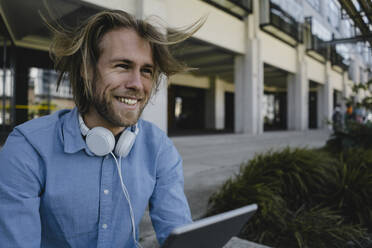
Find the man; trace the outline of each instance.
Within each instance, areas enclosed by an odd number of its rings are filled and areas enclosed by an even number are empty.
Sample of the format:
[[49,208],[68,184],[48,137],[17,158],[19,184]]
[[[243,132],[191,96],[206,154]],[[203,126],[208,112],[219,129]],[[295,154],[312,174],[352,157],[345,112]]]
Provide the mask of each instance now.
[[168,76],[184,69],[169,53],[167,46],[186,39],[201,26],[200,22],[192,26],[185,32],[172,32],[173,40],[169,40],[151,24],[141,21],[122,11],[104,11],[90,18],[74,31],[51,27],[55,33],[52,49],[57,68],[61,73],[58,84],[66,73],[69,77],[76,106],[73,110],[62,110],[48,116],[32,120],[16,127],[9,136],[0,153],[0,247],[54,247],[123,247],[128,248],[139,247],[137,228],[148,204],[152,222],[161,245],[173,228],[191,222],[190,212],[183,189],[182,161],[173,144],[165,134],[153,125],[138,118],[159,84],[161,74]]
[[332,116],[332,121],[333,131],[335,132],[339,132],[343,130],[343,116],[341,112],[341,108],[339,104],[337,104],[334,110],[334,112]]

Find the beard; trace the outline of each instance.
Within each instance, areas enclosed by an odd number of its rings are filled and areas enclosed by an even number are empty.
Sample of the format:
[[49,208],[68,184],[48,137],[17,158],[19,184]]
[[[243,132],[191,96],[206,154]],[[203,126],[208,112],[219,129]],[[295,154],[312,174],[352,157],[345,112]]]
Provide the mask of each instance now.
[[128,91],[125,95],[130,96],[136,97],[142,99],[136,103],[140,105],[134,110],[130,110],[124,109],[118,106],[119,102],[113,95],[110,91],[105,90],[102,95],[95,91],[94,92],[92,103],[98,114],[105,120],[112,125],[118,127],[126,127],[131,126],[136,124],[144,109],[148,102],[149,98],[140,93],[133,90]]

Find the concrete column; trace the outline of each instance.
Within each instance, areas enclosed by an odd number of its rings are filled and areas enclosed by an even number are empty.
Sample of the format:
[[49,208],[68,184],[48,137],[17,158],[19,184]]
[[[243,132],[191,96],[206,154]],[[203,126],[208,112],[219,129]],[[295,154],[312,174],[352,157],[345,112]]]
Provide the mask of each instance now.
[[296,114],[295,116],[296,106],[295,102],[296,86],[295,88],[296,84],[295,75],[293,74],[288,74],[287,79],[287,129],[290,130],[295,130],[296,128],[295,124],[295,120]]
[[346,71],[343,72],[342,87],[342,94],[341,105],[341,109],[342,113],[345,113],[346,109],[346,102],[345,100],[348,96],[348,91],[347,93],[348,88],[347,84],[348,80],[348,72]]
[[328,122],[332,120],[333,108],[333,89],[330,74],[331,70],[331,66],[330,61],[326,61],[326,67],[325,74],[326,72],[325,79],[325,85],[324,83],[322,98],[323,96],[323,114],[321,115],[322,123],[322,127],[326,129],[331,129],[331,125],[327,124]]
[[215,122],[215,127],[217,130],[221,130],[225,128],[225,97],[224,82],[218,78],[215,82],[215,117],[216,115]]
[[206,100],[206,128],[219,130],[224,129],[224,121],[225,115],[224,108],[225,104],[224,89],[224,82],[217,77],[210,77],[210,88],[207,93]]
[[205,127],[208,129],[215,129],[215,119],[216,115],[215,114],[216,110],[215,108],[216,94],[215,86],[216,78],[214,75],[213,77],[209,77],[209,82],[210,88],[207,90],[205,102]]
[[305,58],[305,49],[304,45],[297,45],[297,74],[288,76],[288,125],[288,129],[293,130],[308,130],[308,117],[309,105],[308,101],[309,93],[309,84],[307,72],[307,66]]
[[[168,103],[168,99],[167,79],[164,77],[162,77],[159,89],[156,93],[150,100],[143,112],[142,118],[149,121],[153,123],[163,130],[163,131],[167,132],[167,113],[168,109],[167,107]],[[144,18],[151,15],[155,15],[165,20],[167,19],[166,4],[164,0],[137,0],[137,18]],[[166,32],[166,30],[163,31]]]
[[317,127],[319,128],[323,128],[324,126],[324,118],[323,120],[324,113],[323,115],[325,106],[324,99],[324,85],[322,85],[318,88],[317,95]]
[[246,35],[246,48],[245,55],[242,56],[238,55],[235,59],[235,133],[240,133],[259,134],[263,133],[263,115],[261,111],[262,110],[263,88],[263,64],[261,56],[261,51],[259,35],[259,1],[255,0],[253,4],[254,8],[254,15],[250,15],[245,19]]

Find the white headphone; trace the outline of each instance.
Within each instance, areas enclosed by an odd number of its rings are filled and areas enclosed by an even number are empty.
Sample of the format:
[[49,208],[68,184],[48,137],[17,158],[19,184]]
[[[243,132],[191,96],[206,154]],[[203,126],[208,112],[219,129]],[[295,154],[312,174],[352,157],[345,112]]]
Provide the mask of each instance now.
[[[79,124],[82,135],[86,137],[86,143],[90,151],[97,156],[104,156],[108,154],[111,154],[115,160],[121,184],[122,190],[127,201],[128,201],[131,220],[132,230],[132,237],[136,247],[141,248],[143,247],[137,242],[136,237],[136,231],[134,215],[132,205],[130,199],[129,193],[123,181],[121,166],[121,157],[126,157],[129,153],[135,141],[137,135],[139,131],[137,124],[124,130],[115,146],[115,138],[111,131],[103,127],[96,127],[89,129],[85,124],[81,115],[79,113]],[[119,159],[116,158],[115,155],[119,157]],[[115,154],[114,156],[113,149]]]
[[86,137],[86,143],[90,151],[97,156],[104,156],[108,154],[113,151],[117,156],[122,157],[126,157],[129,153],[135,141],[137,135],[139,131],[137,124],[124,130],[120,136],[118,141],[115,146],[115,138],[111,131],[103,127],[96,127],[89,129],[85,124],[81,115],[79,113],[79,124],[82,135]]

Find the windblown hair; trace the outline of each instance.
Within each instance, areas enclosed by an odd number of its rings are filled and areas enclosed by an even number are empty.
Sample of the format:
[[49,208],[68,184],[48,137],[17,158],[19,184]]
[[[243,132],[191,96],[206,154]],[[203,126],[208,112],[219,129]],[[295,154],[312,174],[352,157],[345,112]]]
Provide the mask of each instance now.
[[76,27],[71,29],[64,28],[60,25],[53,25],[46,21],[48,26],[54,34],[50,49],[51,56],[55,64],[55,69],[60,72],[57,83],[57,89],[65,76],[68,76],[71,85],[74,101],[80,113],[84,114],[87,112],[93,96],[93,84],[92,80],[88,80],[88,71],[93,71],[93,78],[96,78],[97,72],[97,63],[101,53],[100,43],[104,35],[109,31],[120,28],[127,28],[136,31],[140,37],[149,42],[152,52],[154,64],[154,81],[155,93],[158,88],[161,80],[161,73],[168,77],[179,72],[188,70],[187,66],[174,58],[169,50],[169,46],[184,41],[197,31],[205,23],[205,18],[199,20],[188,27],[181,30],[167,29],[167,34],[161,30],[145,20],[140,20],[129,14],[123,11],[117,10],[105,10],[92,16]]

